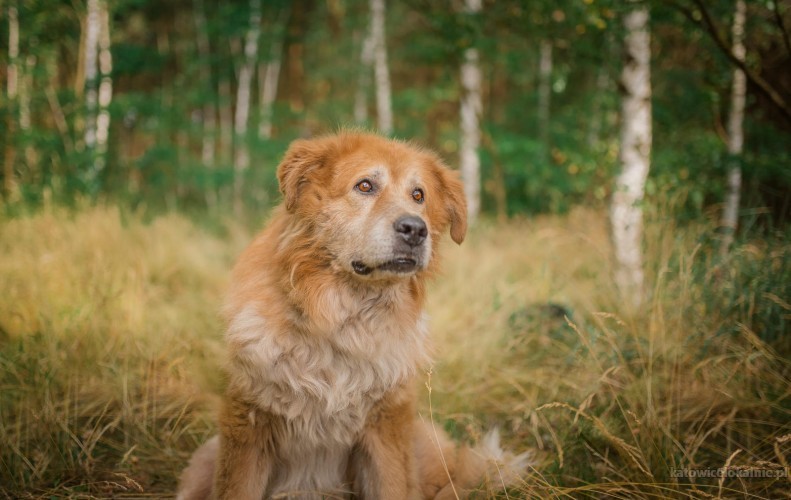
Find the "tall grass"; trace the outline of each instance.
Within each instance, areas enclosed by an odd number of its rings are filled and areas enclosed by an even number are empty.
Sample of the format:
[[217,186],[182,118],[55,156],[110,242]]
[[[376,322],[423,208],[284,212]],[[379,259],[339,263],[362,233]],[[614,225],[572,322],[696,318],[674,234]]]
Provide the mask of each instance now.
[[[460,439],[477,439],[482,431],[497,424],[511,449],[534,449],[537,463],[520,487],[508,492],[511,497],[699,498],[704,497],[779,498],[790,489],[789,478],[689,479],[671,477],[672,468],[739,467],[769,469],[788,466],[791,455],[791,396],[788,323],[791,318],[791,243],[784,236],[742,242],[726,262],[712,253],[708,226],[676,228],[658,217],[647,227],[646,261],[651,289],[650,300],[641,310],[627,310],[612,285],[606,222],[600,213],[579,209],[564,217],[547,217],[498,225],[481,223],[460,248],[448,243],[443,249],[444,271],[431,287],[429,305],[436,362],[431,375],[433,418]],[[177,475],[192,450],[212,432],[217,398],[223,387],[221,325],[217,314],[232,260],[252,234],[236,227],[219,237],[174,214],[148,221],[107,206],[71,212],[49,209],[35,215],[0,222],[0,491],[8,497],[160,497],[173,492]],[[429,414],[428,391],[424,391],[421,413]]]
[[[785,498],[791,490],[788,467],[791,456],[791,372],[788,325],[791,318],[791,246],[786,235],[742,243],[725,262],[715,253],[714,234],[707,226],[674,227],[669,217],[656,217],[647,226],[645,252],[651,299],[641,310],[629,310],[610,281],[609,243],[603,217],[578,210],[566,218],[546,217],[534,221],[479,228],[460,250],[447,249],[446,272],[431,296],[438,364],[432,375],[432,405],[446,412],[445,427],[460,436],[478,437],[482,422],[506,424],[512,438],[511,447],[537,449],[538,463],[517,493],[528,498],[701,498],[710,497]],[[672,469],[720,468],[727,465],[740,470],[778,470],[787,476],[777,479],[689,479],[673,477]]]
[[229,266],[241,240],[224,241],[201,232],[184,218],[168,215],[145,225],[137,214],[124,215],[114,208],[92,208],[74,214],[50,209],[38,215],[2,222],[0,246],[3,258],[0,262],[0,441],[2,445],[0,485],[11,496],[90,495],[101,496],[169,491],[187,452],[210,427],[205,414],[191,412],[222,385],[217,376],[222,349],[217,311]]

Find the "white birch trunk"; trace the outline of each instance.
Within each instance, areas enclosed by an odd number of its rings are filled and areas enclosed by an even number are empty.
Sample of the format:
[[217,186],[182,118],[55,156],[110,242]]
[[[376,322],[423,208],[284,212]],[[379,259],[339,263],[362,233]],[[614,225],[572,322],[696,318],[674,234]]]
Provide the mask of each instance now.
[[371,23],[369,23],[362,42],[360,60],[360,68],[354,102],[354,121],[359,125],[364,125],[368,119],[368,98],[371,81],[372,66],[374,57],[374,43]]
[[94,169],[97,173],[105,167],[110,123],[110,114],[109,109],[112,99],[112,65],[110,19],[109,9],[106,0],[102,0],[99,5],[100,13],[99,58],[99,68],[101,75],[98,96],[99,111],[96,126],[96,156]]
[[[460,168],[467,202],[468,220],[473,224],[477,218],[480,210],[480,160],[478,152],[480,141],[480,118],[482,110],[481,87],[482,78],[479,63],[479,56],[477,48],[471,47],[464,51],[464,60],[461,67],[461,94],[460,111],[461,125]],[[482,5],[481,0],[465,0],[465,11],[476,14],[480,12]]]
[[612,232],[616,263],[615,276],[616,282],[624,296],[632,306],[637,307],[644,301],[644,278],[641,247],[642,241],[643,213],[641,204],[644,196],[645,182],[649,171],[652,140],[650,64],[650,34],[648,26],[649,14],[647,7],[640,6],[627,13],[624,23],[626,29],[625,42],[626,59],[622,73],[622,83],[624,90],[622,101],[622,122],[620,160],[621,170],[617,178],[610,209]]
[[100,23],[99,0],[87,0],[87,11],[85,25],[84,65],[85,85],[85,120],[84,141],[86,149],[93,151],[96,145],[96,114],[98,99],[98,95],[96,86],[98,69],[97,59],[100,30]]
[[237,215],[241,215],[243,207],[242,198],[242,191],[244,175],[249,166],[249,153],[247,145],[247,130],[251,102],[250,98],[253,74],[256,63],[261,21],[261,0],[250,0],[250,8],[249,27],[245,38],[244,53],[244,60],[240,69],[238,81],[235,116],[234,121],[235,144],[234,167],[234,210]]
[[374,47],[374,68],[376,88],[377,122],[379,131],[387,136],[393,133],[393,121],[390,78],[387,57],[385,29],[385,0],[370,0],[371,18],[371,30]]
[[278,18],[275,25],[275,32],[270,47],[269,59],[266,63],[259,66],[259,85],[260,89],[259,104],[259,111],[260,117],[258,133],[260,139],[268,139],[272,138],[273,114],[273,108],[276,100],[282,59],[282,53],[286,31],[284,23],[288,20],[288,8]]
[[539,128],[539,134],[545,150],[545,154],[548,159],[550,146],[549,141],[549,125],[550,113],[551,91],[551,77],[553,65],[552,56],[552,42],[544,38],[540,43],[539,74],[538,99],[537,107]]
[[12,115],[7,123],[5,152],[4,157],[4,192],[8,200],[16,194],[16,185],[14,168],[16,152],[13,142],[16,116],[13,116],[17,99],[18,89],[18,71],[19,41],[19,29],[18,10],[15,2],[10,1],[7,9],[9,32],[9,37],[7,71],[7,85],[6,89],[8,102],[12,111]]
[[[738,214],[740,202],[741,180],[742,174],[739,159],[742,153],[744,140],[743,125],[746,91],[746,78],[744,73],[740,68],[735,68],[733,78],[728,126],[727,148],[730,162],[728,173],[728,191],[721,222],[724,232],[721,244],[721,254],[726,256],[733,241],[738,224]],[[746,19],[746,6],[744,0],[737,0],[736,3],[732,28],[732,51],[735,57],[741,61],[745,60],[746,51],[744,43],[744,27]]]
[[259,67],[259,81],[261,86],[259,100],[259,107],[260,119],[258,133],[260,139],[270,139],[272,136],[274,105],[277,97],[277,89],[278,85],[282,59],[281,55],[278,51],[282,51],[282,41],[273,42],[273,44],[270,54],[271,59],[266,63]]

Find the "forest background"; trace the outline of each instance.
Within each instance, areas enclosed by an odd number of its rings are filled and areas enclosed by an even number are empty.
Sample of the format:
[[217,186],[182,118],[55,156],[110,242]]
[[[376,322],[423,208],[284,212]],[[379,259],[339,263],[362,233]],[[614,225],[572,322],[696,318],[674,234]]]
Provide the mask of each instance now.
[[[462,248],[445,247],[446,269],[432,287],[430,308],[438,362],[427,376],[424,413],[461,440],[476,441],[485,429],[498,424],[509,447],[535,450],[535,465],[510,494],[525,497],[717,497],[774,498],[788,492],[791,454],[791,133],[791,2],[775,0],[522,1],[330,0],[214,2],[203,0],[2,0],[0,11],[0,137],[3,201],[0,223],[0,492],[10,498],[159,496],[171,491],[191,451],[214,431],[213,415],[222,386],[222,327],[218,314],[229,267],[280,198],[274,171],[290,141],[357,126],[427,145],[462,171],[475,224]],[[679,469],[728,467],[753,477],[693,478],[676,475]],[[630,234],[618,213],[638,217],[640,231]]]

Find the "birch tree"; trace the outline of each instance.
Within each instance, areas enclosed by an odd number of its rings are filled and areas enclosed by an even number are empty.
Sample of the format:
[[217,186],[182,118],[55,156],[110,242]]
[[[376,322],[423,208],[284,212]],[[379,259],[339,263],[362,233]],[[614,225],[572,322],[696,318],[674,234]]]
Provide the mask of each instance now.
[[385,29],[385,0],[370,0],[371,20],[371,34],[373,41],[374,73],[376,88],[377,124],[381,134],[390,135],[393,131],[393,120],[390,78],[387,57]]
[[6,140],[4,159],[4,193],[9,200],[16,192],[14,165],[15,163],[16,151],[13,143],[16,120],[15,112],[16,108],[18,91],[18,67],[19,45],[19,28],[18,11],[15,0],[9,0],[7,11],[9,33],[8,48],[7,77],[7,84],[6,89],[9,106],[12,111],[7,121]]
[[[713,18],[706,4],[712,4],[703,0],[693,0],[694,9],[687,8],[683,4],[676,2],[667,2],[676,8],[695,25],[703,28],[719,50],[736,66],[744,72],[745,78],[757,92],[763,95],[771,104],[787,121],[791,123],[791,103],[786,101],[785,93],[782,89],[782,83],[770,81],[759,69],[753,67],[737,57]],[[791,39],[782,17],[778,9],[777,2],[770,2],[777,27],[781,33],[782,43],[786,46],[786,50],[791,50]]]
[[109,9],[106,1],[100,0],[99,7],[100,29],[98,42],[99,56],[99,68],[101,75],[101,80],[99,86],[98,98],[99,110],[96,123],[96,155],[94,167],[94,171],[99,172],[105,167],[110,123],[110,115],[109,108],[112,98],[112,65],[110,19]]
[[643,199],[646,179],[649,171],[652,140],[651,101],[649,12],[645,5],[634,5],[623,19],[626,32],[624,41],[625,59],[621,80],[623,89],[622,104],[621,147],[619,156],[620,170],[611,202],[610,213],[616,264],[615,275],[616,283],[627,300],[634,306],[640,305],[644,297],[644,275],[642,265],[642,242],[643,214],[641,204]]
[[362,125],[366,123],[368,119],[368,98],[371,80],[371,76],[374,52],[373,36],[370,21],[369,25],[365,32],[361,46],[360,63],[360,71],[358,76],[357,87],[355,91],[354,107],[353,111],[355,123]]
[[98,101],[97,84],[98,65],[97,60],[100,31],[100,13],[99,0],[87,0],[87,11],[85,23],[84,51],[85,99],[85,118],[84,145],[88,151],[93,152],[96,146],[96,114]]
[[248,121],[251,103],[251,89],[253,73],[256,64],[261,21],[261,0],[250,0],[249,27],[245,37],[244,54],[244,60],[240,69],[238,80],[235,116],[234,121],[235,144],[234,167],[234,211],[238,217],[243,212],[242,193],[244,175],[249,166],[249,153],[247,143],[247,135]]
[[[464,52],[461,70],[461,98],[460,109],[461,125],[460,168],[467,202],[468,218],[472,224],[479,215],[480,207],[480,159],[478,153],[481,137],[479,120],[482,111],[481,88],[482,79],[479,64],[479,54],[477,48],[473,46],[467,48]],[[469,15],[477,15],[481,12],[482,0],[465,0],[465,12]]]
[[[721,222],[724,232],[720,250],[723,256],[727,254],[733,242],[735,231],[738,225],[738,214],[740,202],[741,180],[741,174],[740,157],[742,153],[744,140],[743,128],[746,88],[746,77],[744,71],[738,66],[734,69],[731,93],[730,111],[727,134],[727,151],[729,156],[728,183],[728,190]],[[746,8],[744,0],[736,0],[734,16],[732,27],[732,53],[739,61],[744,62],[746,53],[744,42],[744,28],[746,17]]]
[[285,33],[285,21],[288,17],[289,7],[285,6],[275,22],[268,60],[264,63],[259,65],[259,125],[258,134],[260,139],[270,139],[272,135],[273,108],[277,95]]

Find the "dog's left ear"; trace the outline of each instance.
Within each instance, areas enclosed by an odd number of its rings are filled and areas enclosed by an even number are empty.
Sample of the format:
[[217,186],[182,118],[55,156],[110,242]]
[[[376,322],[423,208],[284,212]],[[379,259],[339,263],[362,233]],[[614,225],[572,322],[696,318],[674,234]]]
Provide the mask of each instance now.
[[288,212],[294,211],[310,180],[311,174],[322,167],[327,160],[331,144],[331,138],[322,138],[318,139],[302,139],[293,141],[287,151],[277,170],[277,177],[279,182],[280,190],[284,197],[284,204]]
[[461,244],[466,236],[467,226],[467,207],[463,184],[457,177],[456,172],[451,172],[449,183],[447,185],[448,190],[447,195],[448,199],[447,203],[451,221],[450,232],[452,238],[457,244]]
[[461,244],[466,236],[467,228],[467,207],[463,184],[459,178],[458,172],[452,171],[439,160],[435,164],[437,173],[441,184],[440,188],[443,192],[446,212],[450,225],[450,235],[454,242]]

